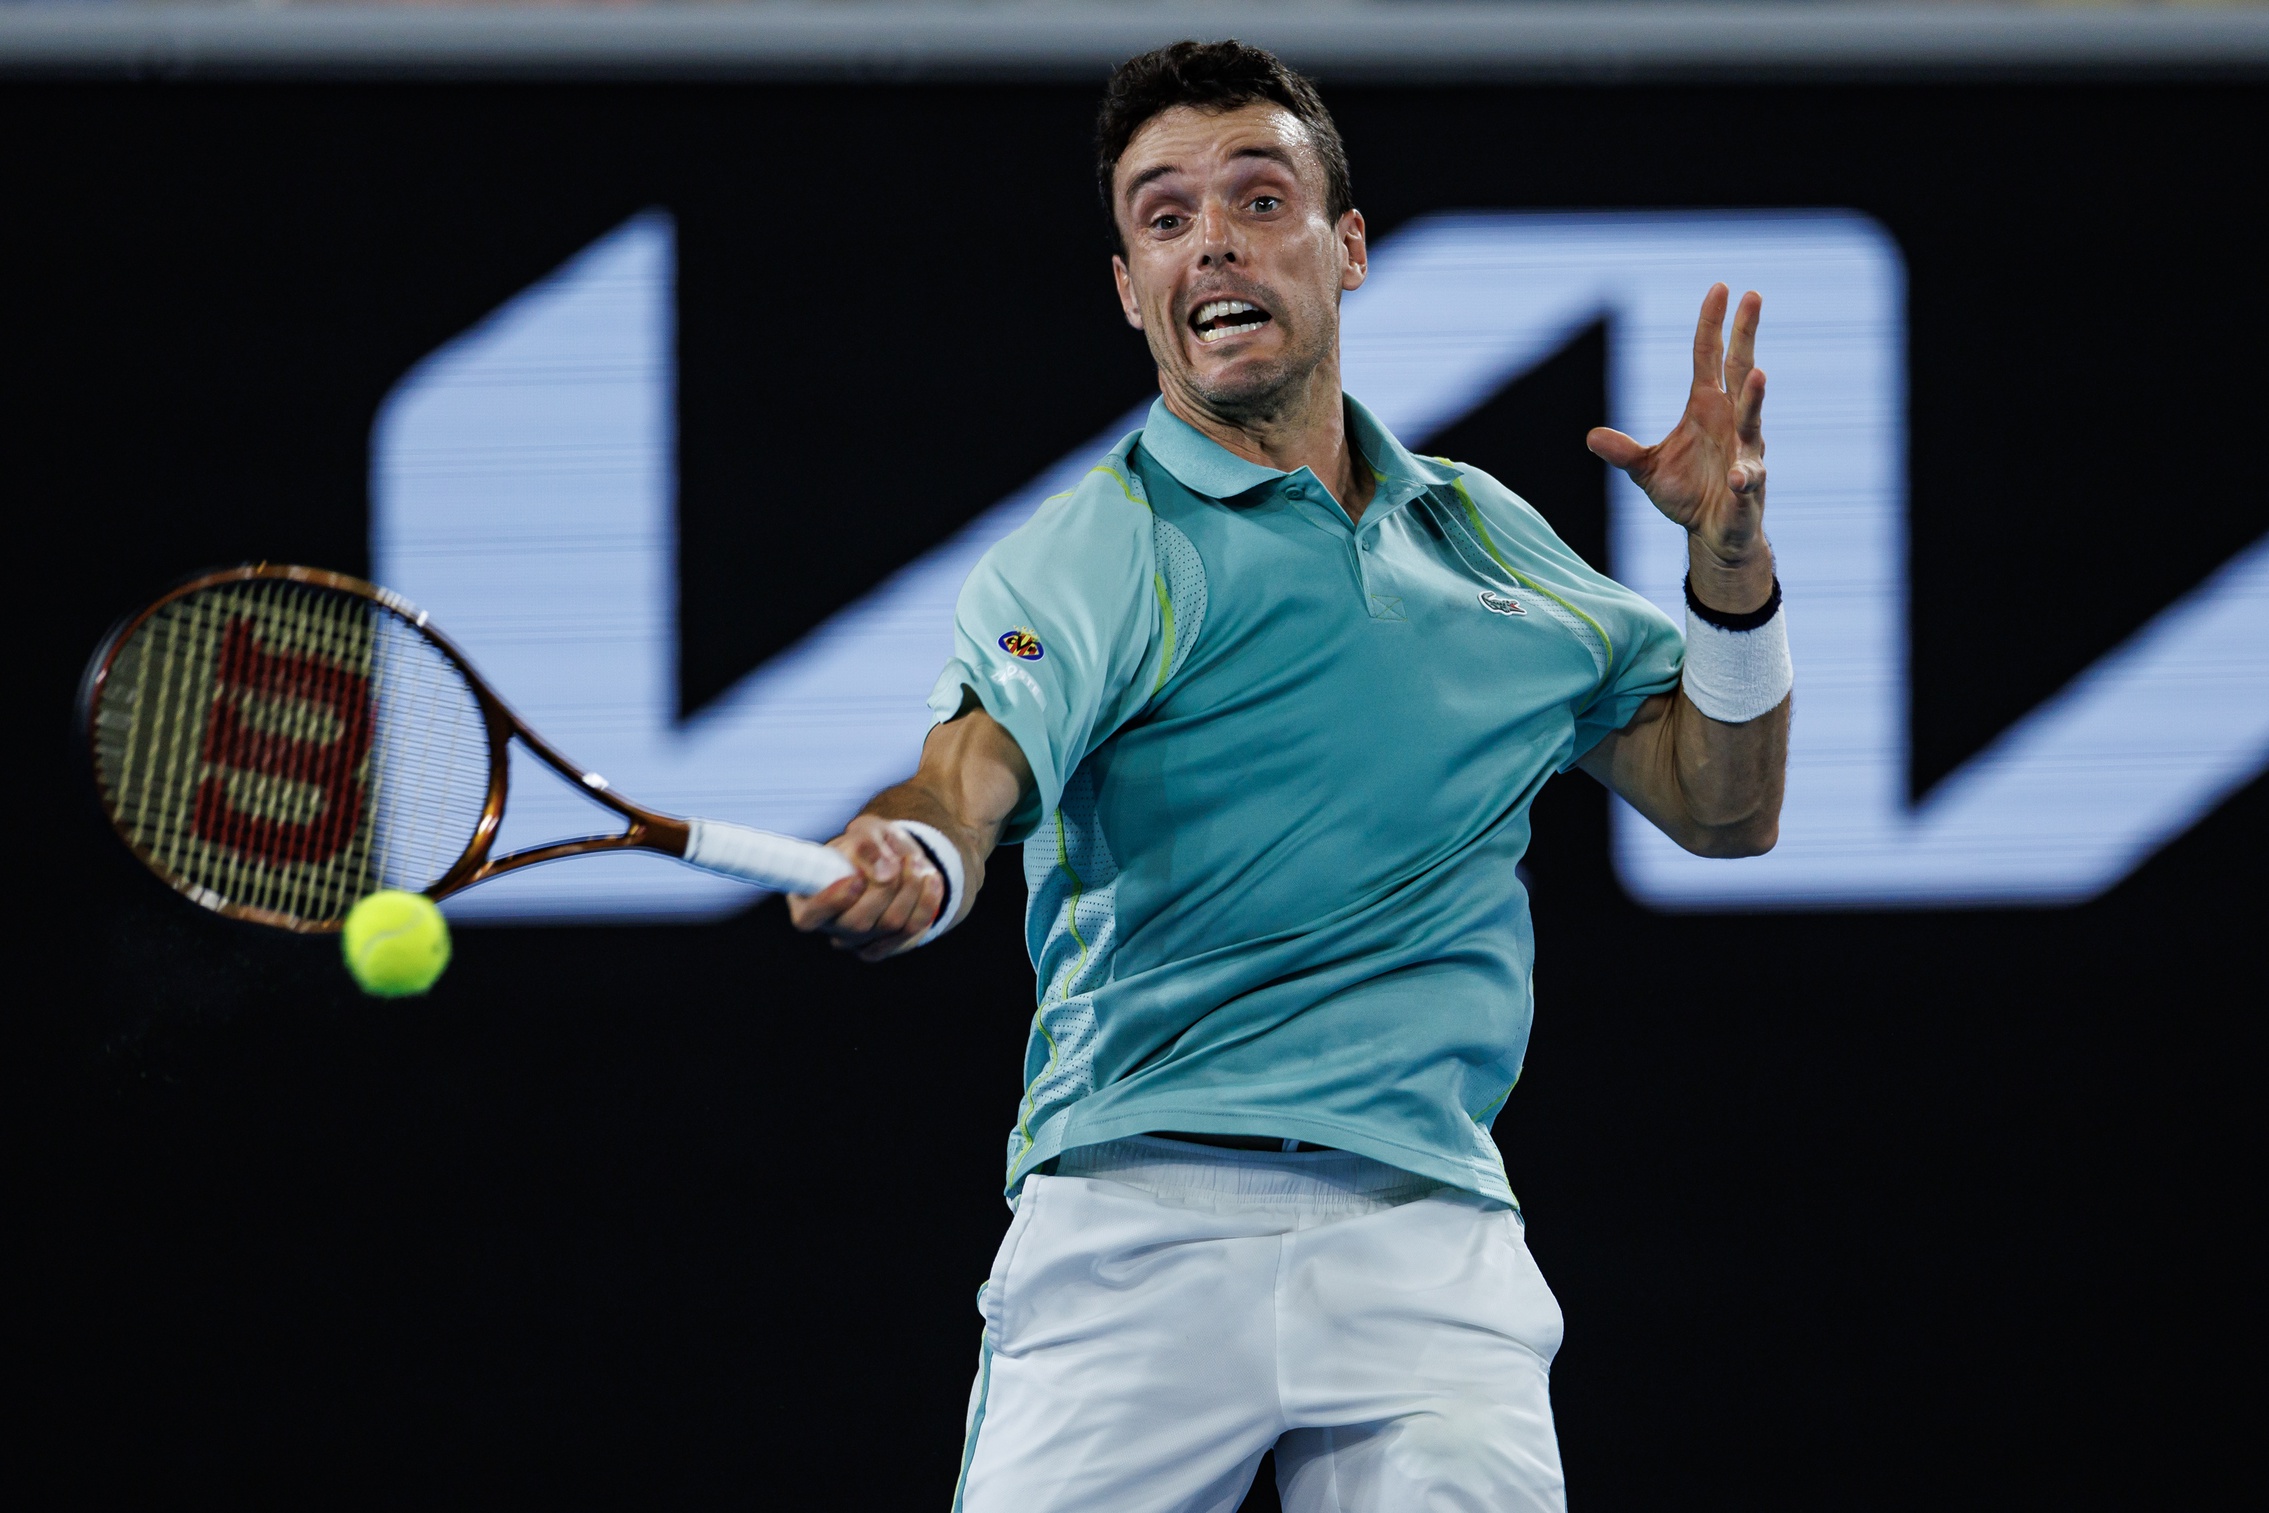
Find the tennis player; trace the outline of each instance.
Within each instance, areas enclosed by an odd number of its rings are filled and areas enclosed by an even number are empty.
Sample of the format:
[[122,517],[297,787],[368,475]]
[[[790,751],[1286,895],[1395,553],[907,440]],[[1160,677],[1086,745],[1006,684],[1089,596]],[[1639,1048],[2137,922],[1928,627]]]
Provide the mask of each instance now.
[[1247,45],[1181,43],[1127,62],[1112,79],[1100,117],[1098,165],[1120,304],[1155,356],[1161,392],[1144,425],[985,557],[965,586],[918,773],[878,796],[834,843],[858,874],[791,905],[796,923],[876,960],[924,943],[966,915],[997,843],[1022,841],[1038,1002],[1005,1168],[1014,1217],[979,1301],[984,1336],[954,1507],[991,1513],[1233,1510],[1271,1446],[1289,1510],[1561,1509],[1565,1494],[1547,1386],[1562,1316],[1533,1259],[1490,1125],[1518,1079],[1532,1016],[1530,915],[1518,876],[1532,799],[1552,774],[1580,766],[1693,853],[1748,857],[1775,842],[1793,681],[1764,513],[1757,295],[1741,299],[1725,351],[1726,287],[1703,297],[1687,412],[1658,446],[1600,429],[1589,440],[1689,536],[1686,631],[1578,558],[1530,506],[1478,468],[1413,455],[1340,386],[1339,301],[1366,278],[1366,235],[1338,132],[1311,84]]

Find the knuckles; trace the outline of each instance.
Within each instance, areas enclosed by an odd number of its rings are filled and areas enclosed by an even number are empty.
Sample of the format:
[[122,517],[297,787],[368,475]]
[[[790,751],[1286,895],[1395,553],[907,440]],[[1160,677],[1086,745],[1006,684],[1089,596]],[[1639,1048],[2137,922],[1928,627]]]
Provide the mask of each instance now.
[[943,899],[944,881],[925,859],[902,860],[889,879],[873,879],[867,857],[852,856],[859,868],[859,889],[832,903],[820,902],[824,894],[789,900],[791,923],[800,931],[826,933],[838,949],[855,951],[871,962],[895,953],[930,926]]
[[836,949],[856,952],[867,961],[879,961],[904,949],[933,923],[944,897],[944,878],[918,848],[900,838],[881,819],[861,815],[831,844],[855,869],[853,875],[814,895],[789,897],[790,923],[801,932],[826,934]]

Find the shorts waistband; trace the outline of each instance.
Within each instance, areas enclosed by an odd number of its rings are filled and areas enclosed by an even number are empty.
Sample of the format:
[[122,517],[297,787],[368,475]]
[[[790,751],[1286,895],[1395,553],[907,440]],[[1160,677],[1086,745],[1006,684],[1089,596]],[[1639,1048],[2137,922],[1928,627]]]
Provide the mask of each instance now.
[[1242,1198],[1307,1203],[1342,1201],[1386,1205],[1415,1200],[1442,1189],[1442,1183],[1345,1150],[1298,1152],[1245,1151],[1143,1135],[1064,1150],[1057,1161],[1056,1176],[1110,1179],[1149,1189],[1197,1190]]

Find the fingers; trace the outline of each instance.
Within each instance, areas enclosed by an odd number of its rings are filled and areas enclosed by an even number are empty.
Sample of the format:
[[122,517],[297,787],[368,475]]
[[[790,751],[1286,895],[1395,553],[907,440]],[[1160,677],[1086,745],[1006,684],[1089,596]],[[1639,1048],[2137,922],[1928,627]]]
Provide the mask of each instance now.
[[933,870],[917,880],[910,878],[902,893],[903,911],[896,905],[887,912],[876,933],[877,938],[858,949],[861,959],[870,962],[879,961],[909,948],[933,923],[943,902],[944,882]]
[[1643,470],[1652,449],[1644,446],[1625,433],[1606,427],[1597,427],[1587,433],[1586,444],[1589,450],[1612,465],[1636,477],[1639,470]]
[[875,889],[868,896],[877,905],[869,932],[880,939],[892,939],[907,933],[923,903],[936,874],[925,862],[908,864],[902,871],[897,885],[887,890]]
[[837,916],[829,932],[861,942],[868,937],[895,934],[902,930],[924,879],[936,875],[926,859],[912,842],[893,827],[878,824],[860,840],[872,839],[872,848],[854,847],[851,854],[866,876],[869,886]]
[[1732,337],[1724,367],[1723,381],[1726,394],[1740,396],[1754,365],[1755,340],[1761,316],[1762,296],[1753,290],[1744,294],[1735,310],[1732,325]]
[[1720,388],[1723,351],[1722,333],[1730,290],[1723,282],[1713,284],[1703,300],[1694,341],[1694,382],[1697,387]]
[[856,950],[866,960],[879,960],[904,948],[923,933],[935,919],[944,897],[944,880],[919,846],[886,820],[861,815],[830,845],[849,859],[858,871],[813,895],[789,898],[791,918],[798,930],[822,932],[832,937],[838,949]]
[[1728,471],[1727,486],[1734,494],[1761,504],[1766,475],[1761,427],[1762,410],[1766,389],[1766,374],[1760,369],[1751,369],[1735,398],[1735,414],[1738,460]]
[[840,934],[840,921],[864,900],[870,887],[879,881],[886,885],[897,876],[897,854],[889,843],[885,827],[867,815],[855,818],[843,834],[828,844],[851,862],[854,872],[812,895],[791,895],[788,900],[792,924],[800,931],[822,930]]
[[1741,386],[1736,392],[1735,413],[1737,435],[1744,448],[1762,452],[1761,419],[1766,387],[1766,376],[1761,369],[1749,369]]
[[865,874],[856,871],[812,895],[789,895],[788,904],[792,924],[798,931],[809,932],[830,923],[863,894],[868,884]]
[[917,849],[894,826],[872,815],[862,815],[855,818],[833,845],[847,856],[872,884],[888,884],[896,881],[905,859]]

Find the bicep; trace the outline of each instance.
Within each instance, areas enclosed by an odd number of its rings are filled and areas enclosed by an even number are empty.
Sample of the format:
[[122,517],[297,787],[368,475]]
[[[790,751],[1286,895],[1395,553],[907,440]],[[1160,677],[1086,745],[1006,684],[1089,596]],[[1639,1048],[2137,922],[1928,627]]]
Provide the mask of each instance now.
[[1626,727],[1605,737],[1577,763],[1617,794],[1681,848],[1698,855],[1726,858],[1754,856],[1772,848],[1777,838],[1788,724],[1788,704],[1741,726],[1712,721],[1678,690],[1649,697]]
[[1604,737],[1575,764],[1603,784],[1674,840],[1681,840],[1690,822],[1678,783],[1672,744],[1676,691],[1649,696],[1626,725]]
[[1647,798],[1661,778],[1661,747],[1670,733],[1670,703],[1676,694],[1656,694],[1640,704],[1625,726],[1600,736],[1600,742],[1574,762],[1643,815],[1647,810]]

